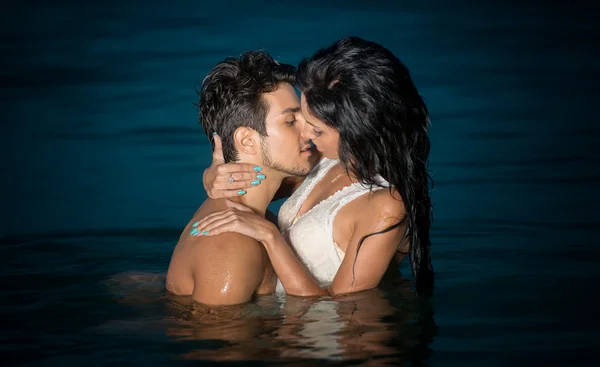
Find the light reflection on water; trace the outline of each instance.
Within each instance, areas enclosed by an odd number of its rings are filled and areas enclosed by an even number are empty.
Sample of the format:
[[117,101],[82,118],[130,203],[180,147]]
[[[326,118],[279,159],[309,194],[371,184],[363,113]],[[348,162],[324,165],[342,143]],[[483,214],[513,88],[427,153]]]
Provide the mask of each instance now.
[[[406,362],[420,365],[431,352],[429,345],[437,332],[430,300],[415,297],[408,282],[399,282],[357,294],[332,298],[302,298],[279,295],[262,296],[247,304],[226,307],[210,308],[192,304],[188,297],[178,297],[164,294],[163,289],[164,276],[156,274],[119,274],[109,280],[109,290],[121,294],[120,302],[138,310],[139,316],[131,319],[113,320],[99,327],[102,333],[122,336],[128,333],[145,335],[147,331],[164,333],[170,341],[193,347],[186,349],[176,358],[186,360],[285,362],[290,363],[325,361],[341,362],[369,360],[373,365],[396,365]],[[156,317],[158,313],[153,309],[164,310],[167,316],[161,319]]]

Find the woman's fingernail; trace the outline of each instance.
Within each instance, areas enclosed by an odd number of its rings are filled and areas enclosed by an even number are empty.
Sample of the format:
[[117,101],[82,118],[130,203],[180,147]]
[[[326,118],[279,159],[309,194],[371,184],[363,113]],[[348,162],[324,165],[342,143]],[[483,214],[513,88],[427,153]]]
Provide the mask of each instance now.
[[259,174],[255,177],[257,177],[257,179],[263,180],[267,177],[263,174]]
[[217,135],[217,132],[213,132],[212,137],[213,135],[213,137]]
[[193,223],[192,227],[197,227],[199,223],[199,221],[195,221],[197,222]]
[[191,230],[190,234],[192,235],[196,235],[199,231],[198,228],[193,228],[195,229]]
[[254,166],[253,170],[259,172],[257,171],[261,171],[263,169],[259,166]]
[[209,231],[205,231],[200,234],[204,235],[208,235],[209,233]]
[[260,184],[261,182],[260,180],[257,180],[253,181],[250,183],[252,186],[256,186]]
[[237,194],[241,196],[242,195],[246,194],[246,191],[244,190],[239,190]]

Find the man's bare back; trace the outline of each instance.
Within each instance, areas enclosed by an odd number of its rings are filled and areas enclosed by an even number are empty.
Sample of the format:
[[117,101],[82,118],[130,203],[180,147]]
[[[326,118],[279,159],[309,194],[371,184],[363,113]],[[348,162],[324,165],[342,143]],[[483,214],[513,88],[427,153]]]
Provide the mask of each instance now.
[[166,282],[167,290],[178,295],[191,295],[194,301],[208,305],[228,305],[237,304],[249,301],[256,294],[268,294],[274,292],[277,279],[267,255],[262,245],[252,238],[236,233],[225,233],[214,237],[194,236],[190,234],[194,222],[213,212],[228,208],[223,200],[213,200],[209,199],[200,207],[184,230],[174,250],[168,270]]

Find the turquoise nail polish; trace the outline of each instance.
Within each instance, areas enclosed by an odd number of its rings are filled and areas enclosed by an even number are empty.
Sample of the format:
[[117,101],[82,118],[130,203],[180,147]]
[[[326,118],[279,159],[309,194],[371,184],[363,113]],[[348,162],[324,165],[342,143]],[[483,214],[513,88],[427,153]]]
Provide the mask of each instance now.
[[259,166],[254,166],[253,170],[259,172],[257,171],[261,171],[263,169]]
[[250,183],[252,186],[256,186],[260,184],[261,182],[260,180],[257,180],[253,181]]
[[205,235],[209,234],[209,231],[205,231],[200,234]]
[[243,195],[247,193],[246,192],[245,190],[241,190],[240,191],[239,190],[237,194],[239,195]]
[[198,233],[200,231],[196,228],[195,228],[189,233],[192,235],[194,235]]
[[267,177],[263,174],[259,174],[255,177],[257,177],[257,179],[263,180]]
[[192,227],[197,227],[199,223],[199,221],[195,221],[197,222],[193,223]]
[[213,137],[217,135],[217,132],[213,132],[212,137],[213,135]]

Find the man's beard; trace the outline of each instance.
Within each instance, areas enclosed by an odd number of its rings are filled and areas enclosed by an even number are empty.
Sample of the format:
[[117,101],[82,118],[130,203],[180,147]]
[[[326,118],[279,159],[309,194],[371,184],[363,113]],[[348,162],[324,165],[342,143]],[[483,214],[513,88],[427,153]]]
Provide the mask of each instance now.
[[291,166],[287,167],[280,163],[273,160],[267,147],[266,141],[263,141],[261,145],[261,149],[263,157],[263,164],[264,166],[288,175],[300,177],[306,177],[310,171],[310,168],[304,168],[300,167],[298,163],[294,164]]

